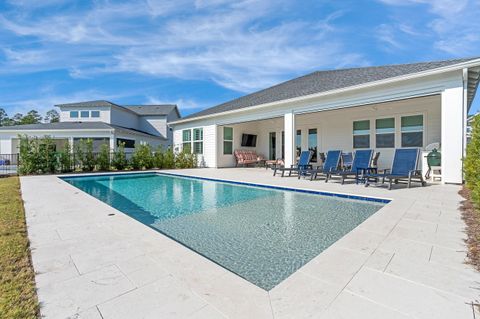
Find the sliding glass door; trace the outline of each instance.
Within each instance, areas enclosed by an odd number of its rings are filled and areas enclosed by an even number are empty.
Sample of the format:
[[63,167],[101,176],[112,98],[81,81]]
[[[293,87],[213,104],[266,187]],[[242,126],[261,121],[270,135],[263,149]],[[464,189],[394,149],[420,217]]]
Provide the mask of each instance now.
[[269,135],[269,159],[271,160],[275,160],[276,158],[276,132],[270,132]]
[[317,144],[317,130],[316,128],[314,129],[309,129],[308,132],[308,149],[313,152],[313,155],[311,161],[313,162],[317,162],[318,147]]

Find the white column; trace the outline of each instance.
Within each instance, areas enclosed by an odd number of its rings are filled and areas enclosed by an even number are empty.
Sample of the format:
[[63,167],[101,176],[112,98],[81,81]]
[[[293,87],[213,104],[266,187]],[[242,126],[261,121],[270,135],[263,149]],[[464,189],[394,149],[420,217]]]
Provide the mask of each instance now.
[[295,115],[293,111],[288,113],[284,114],[284,121],[285,143],[285,166],[288,167],[295,163],[295,147],[294,143],[295,139]]
[[442,183],[463,183],[462,165],[463,149],[463,142],[464,138],[463,133],[463,119],[464,115],[463,86],[449,88],[443,91],[441,95],[441,152],[442,158],[441,162],[442,172]]
[[110,150],[111,152],[115,151],[115,138],[114,134],[111,134],[109,138],[109,144]]

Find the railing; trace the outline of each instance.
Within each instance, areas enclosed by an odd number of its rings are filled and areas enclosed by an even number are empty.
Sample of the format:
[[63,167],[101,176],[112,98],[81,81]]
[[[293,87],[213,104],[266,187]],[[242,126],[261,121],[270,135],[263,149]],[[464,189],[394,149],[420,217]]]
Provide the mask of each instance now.
[[19,154],[0,154],[0,175],[13,175],[17,174],[18,165],[19,161]]

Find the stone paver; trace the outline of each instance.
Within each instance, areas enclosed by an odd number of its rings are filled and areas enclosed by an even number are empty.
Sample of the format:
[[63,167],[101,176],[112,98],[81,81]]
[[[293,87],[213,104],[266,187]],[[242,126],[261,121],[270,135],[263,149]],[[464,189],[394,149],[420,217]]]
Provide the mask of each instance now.
[[461,198],[457,193],[460,187],[452,185],[435,185],[406,189],[402,186],[390,191],[380,187],[364,187],[360,185],[316,182],[294,178],[273,177],[271,171],[254,168],[231,169],[203,169],[172,171],[173,173],[281,186],[386,198],[392,201],[273,289],[267,292],[161,234],[53,176],[22,177],[21,181],[34,267],[42,315],[49,318],[276,318],[474,318],[470,303],[479,299],[480,275],[465,263],[464,226],[458,209]]

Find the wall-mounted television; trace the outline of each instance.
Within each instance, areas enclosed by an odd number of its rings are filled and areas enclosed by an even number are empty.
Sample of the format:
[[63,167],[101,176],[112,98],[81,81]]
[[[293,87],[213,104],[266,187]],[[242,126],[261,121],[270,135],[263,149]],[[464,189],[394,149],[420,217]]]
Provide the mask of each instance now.
[[242,134],[242,139],[241,146],[244,147],[255,147],[256,145],[257,135],[247,134]]

